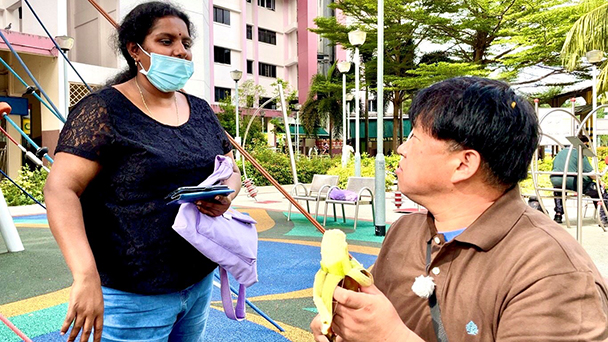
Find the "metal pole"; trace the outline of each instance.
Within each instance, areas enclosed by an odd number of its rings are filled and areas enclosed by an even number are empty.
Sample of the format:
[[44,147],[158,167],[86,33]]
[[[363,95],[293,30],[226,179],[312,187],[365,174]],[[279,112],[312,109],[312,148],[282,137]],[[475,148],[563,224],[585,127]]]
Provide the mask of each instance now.
[[597,85],[596,87],[597,79],[597,68],[595,62],[592,65],[592,110],[594,111],[593,116],[593,120],[592,127],[593,131],[592,138],[593,138],[594,150],[597,151],[598,144],[597,137],[597,113],[595,110],[597,107]]
[[4,240],[6,245],[9,252],[16,252],[23,251],[24,247],[20,238],[18,232],[16,228],[4,197],[0,189],[0,232]]
[[[579,144],[577,147],[578,159],[577,164],[577,174],[578,172],[577,179],[577,224],[576,237],[578,242],[582,244],[582,203],[583,187],[582,170],[583,164],[582,160],[583,156],[583,145]],[[564,205],[566,204],[564,201]]]
[[69,84],[68,79],[68,71],[67,67],[68,65],[65,59],[64,60],[63,64],[64,74],[64,82],[65,102],[65,113],[66,117],[67,117],[69,113],[70,101]]
[[[236,130],[236,135],[235,139],[238,143],[242,145],[239,133],[239,103],[238,84],[238,80],[235,80],[235,102]],[[236,158],[238,161],[239,157],[239,153],[237,149],[236,154]]]
[[385,199],[386,195],[385,188],[385,160],[383,152],[383,134],[384,136],[383,123],[384,108],[383,101],[383,74],[384,52],[384,0],[378,0],[378,21],[377,76],[377,83],[378,87],[377,94],[377,150],[375,162],[375,215],[375,235],[382,236],[386,234],[385,211]]
[[286,141],[290,157],[292,172],[293,176],[294,184],[298,183],[297,173],[296,168],[294,155],[292,147],[291,138],[289,127],[289,124],[287,118],[287,110],[284,95],[282,84],[279,81],[278,85],[282,111],[285,124]]
[[300,126],[299,121],[299,111],[300,110],[296,111],[296,133],[295,131],[296,138],[295,142],[296,150],[297,151],[296,154],[298,155],[300,154],[299,137],[299,130]]
[[360,142],[360,129],[359,125],[360,105],[360,80],[359,82],[360,75],[359,66],[360,62],[359,53],[359,49],[356,45],[355,50],[355,109],[355,177],[361,177],[361,165]]
[[5,43],[19,63],[21,65],[35,85],[58,115],[58,119],[63,123],[65,123],[65,117],[62,116],[47,94],[43,89],[37,80],[33,75],[27,66],[16,51],[15,51],[10,42],[2,32],[0,29],[0,37]]
[[344,72],[342,75],[343,80],[342,81],[342,102],[343,106],[342,110],[343,118],[343,126],[342,157],[342,167],[346,167],[348,159],[348,157],[346,147],[347,136],[346,134],[347,130],[346,115],[346,76]]
[[350,130],[350,100],[347,105],[347,127],[346,134],[347,138],[351,138],[352,140],[352,133]]

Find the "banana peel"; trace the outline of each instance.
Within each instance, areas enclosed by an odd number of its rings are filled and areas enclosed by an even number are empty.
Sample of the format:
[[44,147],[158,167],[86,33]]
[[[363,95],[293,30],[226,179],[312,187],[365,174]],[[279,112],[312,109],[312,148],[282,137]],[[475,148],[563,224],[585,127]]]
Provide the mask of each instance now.
[[313,288],[313,300],[315,305],[322,320],[322,330],[323,334],[331,336],[332,334],[330,328],[333,317],[333,294],[336,287],[343,283],[347,289],[358,291],[361,286],[365,287],[369,286],[373,283],[373,279],[370,273],[357,261],[349,256],[346,235],[340,230],[334,229],[325,231],[321,244],[321,267],[315,276]]

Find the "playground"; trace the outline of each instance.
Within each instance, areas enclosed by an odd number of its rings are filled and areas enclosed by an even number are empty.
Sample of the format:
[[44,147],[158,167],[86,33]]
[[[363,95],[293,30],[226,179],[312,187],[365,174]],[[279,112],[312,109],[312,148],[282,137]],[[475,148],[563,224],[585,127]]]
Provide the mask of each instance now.
[[[287,221],[288,201],[273,187],[259,187],[257,201],[247,196],[247,191],[242,191],[235,201],[235,207],[256,219],[259,237],[258,262],[259,282],[247,289],[247,298],[268,320],[248,306],[246,320],[239,322],[230,320],[223,314],[219,290],[215,287],[208,326],[207,341],[311,341],[308,325],[317,312],[312,300],[312,287],[314,275],[319,268],[321,235],[303,215],[293,211],[291,220]],[[0,286],[3,290],[0,299],[0,313],[5,316],[32,341],[66,341],[59,333],[67,308],[71,279],[70,273],[50,232],[43,209],[39,206],[9,207],[25,249],[17,253],[8,253],[5,244],[0,241]],[[357,229],[353,230],[353,209],[347,208],[345,223],[339,218],[335,222],[329,214],[326,229],[340,229],[346,232],[350,253],[366,267],[370,267],[374,262],[384,237],[375,235],[369,207],[361,207]],[[582,218],[584,235],[581,242],[596,264],[602,274],[608,274],[608,256],[605,252],[605,234],[590,213]],[[15,342],[23,340],[4,324],[0,324],[0,341]],[[393,211],[395,207],[391,193],[387,195],[387,223],[392,222],[402,215]],[[417,210],[414,203],[404,198],[402,209]],[[564,222],[563,227],[574,236],[576,232],[575,224],[569,229]],[[567,201],[568,208],[574,213],[574,201]],[[545,201],[545,205],[550,206],[553,201]],[[570,217],[574,224],[577,217]],[[323,216],[316,220],[322,222]]]

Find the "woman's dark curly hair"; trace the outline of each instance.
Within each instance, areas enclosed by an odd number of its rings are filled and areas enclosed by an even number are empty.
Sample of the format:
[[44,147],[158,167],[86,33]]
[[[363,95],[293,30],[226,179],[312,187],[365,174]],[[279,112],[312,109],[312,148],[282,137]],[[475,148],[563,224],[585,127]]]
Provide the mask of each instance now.
[[184,21],[188,29],[189,35],[193,38],[194,28],[187,14],[175,6],[166,2],[154,1],[143,3],[138,5],[126,15],[118,29],[114,38],[116,46],[127,62],[128,67],[117,75],[106,84],[113,85],[123,83],[136,76],[138,71],[138,67],[128,51],[127,44],[130,42],[142,44],[146,37],[148,35],[158,19],[171,16],[177,17]]

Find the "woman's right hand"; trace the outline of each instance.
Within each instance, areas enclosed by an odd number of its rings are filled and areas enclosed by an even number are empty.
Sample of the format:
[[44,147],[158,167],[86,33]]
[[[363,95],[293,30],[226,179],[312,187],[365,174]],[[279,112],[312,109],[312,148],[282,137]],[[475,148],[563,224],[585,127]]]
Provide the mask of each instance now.
[[100,280],[98,274],[77,279],[76,276],[72,285],[68,309],[66,317],[60,331],[61,335],[65,334],[73,322],[73,327],[67,340],[69,342],[74,342],[78,334],[82,330],[80,342],[87,342],[92,331],[94,332],[94,342],[100,342],[101,338],[103,323],[103,318],[104,306]]

